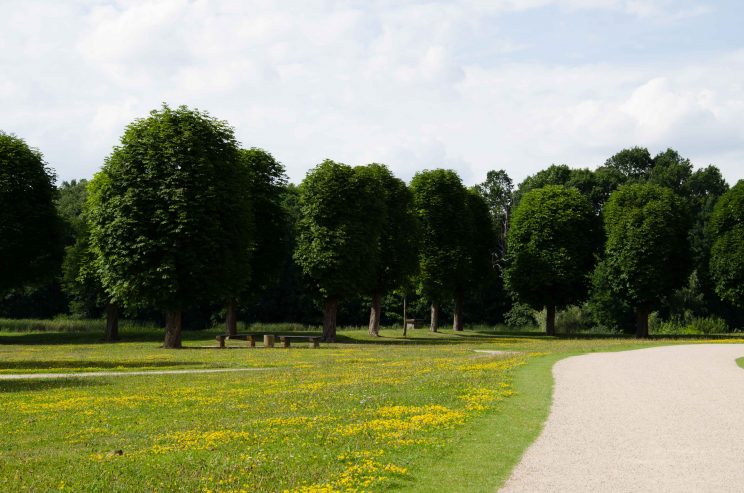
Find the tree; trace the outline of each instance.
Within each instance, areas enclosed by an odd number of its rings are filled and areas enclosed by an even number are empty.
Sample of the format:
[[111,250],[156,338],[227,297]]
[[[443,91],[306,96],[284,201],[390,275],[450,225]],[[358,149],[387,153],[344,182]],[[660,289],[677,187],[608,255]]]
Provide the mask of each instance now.
[[676,193],[683,196],[687,194],[687,189],[688,181],[692,175],[693,166],[689,159],[684,158],[676,151],[670,148],[654,157],[653,161],[653,165],[648,175],[648,181],[655,184],[672,189]]
[[716,292],[724,300],[739,308],[744,308],[744,181],[740,181],[722,196],[714,208],[709,227],[713,242],[710,259],[710,270],[715,283]]
[[119,339],[118,331],[119,305],[107,295],[99,278],[95,263],[95,255],[90,246],[90,235],[85,212],[88,181],[84,179],[65,182],[60,186],[57,206],[60,216],[64,222],[66,231],[65,252],[62,264],[62,288],[69,300],[70,312],[86,317],[100,317],[101,306],[105,306],[106,322],[104,333],[104,341],[115,341]]
[[254,233],[252,249],[250,256],[250,277],[245,284],[245,293],[236,292],[227,302],[226,313],[226,328],[229,335],[237,334],[237,301],[241,295],[247,299],[254,299],[278,281],[281,269],[286,259],[288,244],[287,212],[282,204],[283,192],[287,182],[283,166],[273,158],[271,154],[261,149],[252,148],[240,150],[239,155],[240,163],[246,168],[248,189],[242,191],[243,197],[250,202],[249,206],[252,212],[252,228]]
[[597,214],[599,214],[610,193],[622,183],[627,180],[622,174],[613,168],[602,167],[595,171],[572,168],[565,164],[553,165],[525,179],[514,193],[513,207],[518,206],[522,196],[531,190],[542,188],[549,185],[559,185],[577,189],[589,200]]
[[393,290],[401,288],[416,270],[418,257],[418,223],[413,211],[412,194],[403,181],[395,177],[385,165],[374,163],[358,168],[358,172],[368,175],[369,180],[376,181],[382,193],[382,199],[385,212],[381,233],[378,244],[377,263],[369,293],[372,299],[369,324],[369,334],[378,337],[383,296]]
[[507,287],[517,294],[519,300],[537,309],[547,309],[546,330],[548,335],[555,335],[555,318],[556,308],[579,302],[586,294],[588,289],[588,277],[593,268],[598,247],[598,220],[589,201],[578,190],[557,185],[551,185],[526,193],[513,215],[509,236],[509,266],[505,272]]
[[385,219],[383,192],[376,180],[370,179],[369,174],[344,164],[326,160],[308,172],[299,189],[299,199],[302,216],[298,223],[298,234],[295,259],[323,306],[323,341],[334,341],[336,334],[336,317],[339,301],[367,290],[372,286],[379,263],[379,241]]
[[476,295],[478,291],[484,287],[494,272],[495,266],[496,234],[488,205],[476,189],[468,189],[466,197],[466,215],[463,219],[467,227],[466,234],[459,238],[466,253],[466,261],[465,268],[452,278],[454,301],[453,330],[462,332],[464,320],[463,315],[465,298],[469,295]]
[[245,167],[240,165],[237,145],[232,130],[225,122],[217,120],[205,113],[182,106],[174,110],[163,104],[162,109],[153,111],[148,118],[137,120],[128,126],[121,140],[89,186],[87,208],[92,246],[102,284],[111,298],[131,307],[153,307],[165,311],[166,329],[164,348],[181,347],[181,314],[184,309],[199,303],[220,303],[244,290],[250,274],[250,252],[252,248],[252,212],[244,196],[249,184]]
[[604,168],[615,171],[626,178],[626,180],[638,180],[646,178],[654,165],[654,161],[646,148],[638,147],[625,149],[617,153],[608,159],[604,164]]
[[636,336],[648,337],[648,317],[652,309],[660,305],[663,298],[685,284],[691,270],[691,258],[688,237],[690,222],[689,212],[685,201],[669,189],[648,183],[624,185],[611,195],[604,211],[604,221],[607,237],[601,269],[606,273],[605,281],[613,295],[635,308],[636,318]]
[[0,132],[0,293],[30,285],[37,285],[51,279],[57,274],[62,256],[62,226],[54,204],[56,189],[54,184],[55,174],[46,165],[41,154],[27,145],[22,139]]
[[467,192],[456,172],[449,170],[438,169],[418,172],[411,182],[415,210],[421,224],[421,243],[419,257],[419,292],[431,302],[431,330],[437,332],[439,325],[439,310],[441,302],[454,298],[454,285],[461,285],[460,278],[468,275],[468,252],[462,239],[468,236],[468,227]]
[[488,171],[486,178],[484,182],[476,186],[476,189],[485,200],[488,206],[494,224],[496,225],[498,234],[497,236],[498,250],[501,258],[505,257],[507,248],[506,243],[513,196],[513,182],[504,169],[497,171]]

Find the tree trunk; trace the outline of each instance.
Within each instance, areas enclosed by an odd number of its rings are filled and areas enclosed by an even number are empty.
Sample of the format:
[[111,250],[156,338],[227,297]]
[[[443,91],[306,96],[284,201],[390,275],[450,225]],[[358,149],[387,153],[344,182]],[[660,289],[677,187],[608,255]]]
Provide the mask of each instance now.
[[372,297],[372,304],[370,314],[369,326],[368,331],[371,336],[379,337],[379,332],[381,312],[382,295],[379,293],[375,293]]
[[431,303],[431,311],[430,330],[433,332],[438,332],[439,324],[439,307],[438,303]]
[[323,342],[335,342],[336,334],[336,319],[338,303],[337,299],[326,299],[324,307],[323,326]]
[[106,341],[110,342],[119,340],[118,328],[119,312],[118,304],[114,302],[108,302],[106,309],[106,316],[105,339]]
[[165,340],[163,346],[165,348],[181,348],[181,310],[170,310],[166,312],[165,320],[166,322],[166,331]]
[[403,336],[406,337],[407,335],[407,298],[404,294],[403,299]]
[[550,336],[555,336],[556,332],[555,331],[555,327],[556,309],[555,305],[548,305],[546,308],[546,334]]
[[463,331],[463,296],[460,292],[455,295],[455,301],[453,321],[453,330],[458,331]]
[[649,333],[648,322],[650,311],[647,307],[639,307],[636,312],[636,338],[649,338]]
[[235,300],[229,300],[226,306],[226,326],[227,334],[234,337],[237,333],[237,309]]

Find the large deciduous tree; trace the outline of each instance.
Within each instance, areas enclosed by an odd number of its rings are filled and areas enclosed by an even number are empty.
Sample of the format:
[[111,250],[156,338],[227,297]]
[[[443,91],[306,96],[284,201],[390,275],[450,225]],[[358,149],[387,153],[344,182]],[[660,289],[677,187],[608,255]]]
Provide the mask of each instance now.
[[378,269],[380,250],[378,246],[385,218],[383,192],[378,181],[370,178],[369,174],[344,164],[326,160],[308,172],[299,189],[299,202],[302,215],[298,223],[298,233],[295,259],[323,305],[323,340],[335,341],[336,331],[336,317],[339,301],[367,290],[373,285],[374,276]]
[[718,295],[724,300],[739,308],[744,308],[744,181],[740,181],[722,196],[714,208],[709,227],[713,242],[710,259],[710,270],[715,283],[715,288]]
[[509,236],[509,265],[505,273],[508,288],[518,295],[519,300],[537,309],[547,308],[546,331],[548,335],[555,335],[555,314],[557,308],[581,301],[587,294],[589,275],[594,265],[595,255],[599,246],[598,219],[590,202],[578,190],[557,185],[552,185],[533,190],[524,195],[513,215]]
[[30,147],[20,138],[0,132],[0,293],[25,286],[42,284],[57,274],[62,257],[63,244],[62,237],[62,224],[57,214],[54,202],[56,191],[54,183],[56,175],[46,165],[41,154]]
[[512,206],[513,192],[514,185],[512,180],[504,170],[492,170],[487,173],[486,180],[475,188],[485,200],[491,215],[493,223],[497,229],[497,240],[498,253],[501,258],[505,257],[507,248],[506,241]]
[[253,300],[278,281],[281,269],[287,257],[288,241],[288,215],[282,204],[283,194],[287,182],[283,167],[269,152],[256,148],[239,150],[239,159],[247,174],[247,188],[241,194],[249,201],[253,216],[252,221],[254,235],[250,260],[250,276],[245,284],[238,284],[239,288],[244,286],[245,292],[234,292],[227,300],[226,313],[226,328],[229,335],[237,334],[237,310],[238,298],[242,297]]
[[384,208],[384,220],[378,243],[377,262],[371,285],[368,292],[372,299],[368,331],[371,336],[378,336],[381,314],[383,296],[393,290],[403,287],[407,281],[415,272],[417,266],[419,233],[417,219],[413,211],[412,194],[403,181],[393,175],[387,167],[381,164],[373,163],[357,169],[359,173],[367,174],[369,180],[376,181],[381,191]]
[[225,122],[217,120],[205,113],[182,106],[175,109],[165,106],[152,112],[148,118],[137,120],[127,127],[120,144],[107,159],[102,170],[94,177],[89,188],[88,211],[91,239],[102,284],[113,299],[130,306],[153,307],[166,311],[165,348],[181,347],[181,314],[184,309],[199,303],[223,302],[243,290],[250,274],[250,253],[252,246],[252,211],[244,194],[249,185],[245,166],[240,166],[238,150],[233,131]]
[[654,163],[649,151],[645,148],[639,147],[624,149],[607,159],[603,167],[617,172],[625,178],[625,181],[646,179],[652,168]]
[[102,306],[106,307],[106,323],[103,337],[107,341],[119,340],[118,331],[119,305],[107,295],[100,280],[96,266],[96,257],[90,246],[90,234],[85,212],[86,204],[88,181],[84,180],[65,182],[60,186],[57,204],[60,215],[66,226],[66,242],[64,259],[62,265],[62,287],[69,300],[69,308],[72,313],[87,317],[98,317]]
[[431,311],[430,330],[437,332],[439,325],[439,313],[441,302],[453,299],[455,286],[461,284],[460,278],[468,274],[468,250],[463,238],[468,238],[469,228],[467,201],[467,191],[458,175],[452,170],[437,169],[423,171],[416,174],[411,183],[415,210],[421,225],[421,243],[419,257],[419,292],[431,302]]
[[654,184],[629,184],[621,187],[611,195],[604,211],[604,221],[607,237],[605,248],[605,257],[599,270],[604,272],[604,282],[612,294],[634,308],[636,315],[636,336],[648,337],[648,317],[651,311],[661,303],[663,298],[685,284],[691,269],[691,257],[688,236],[690,225],[690,216],[686,202],[671,190]]
[[477,294],[486,284],[494,273],[495,266],[494,261],[496,251],[497,235],[488,204],[476,189],[468,189],[465,201],[466,207],[466,216],[462,219],[466,224],[467,230],[460,240],[466,253],[466,259],[465,268],[452,279],[454,301],[453,320],[453,330],[462,332],[464,323],[464,305],[466,297]]

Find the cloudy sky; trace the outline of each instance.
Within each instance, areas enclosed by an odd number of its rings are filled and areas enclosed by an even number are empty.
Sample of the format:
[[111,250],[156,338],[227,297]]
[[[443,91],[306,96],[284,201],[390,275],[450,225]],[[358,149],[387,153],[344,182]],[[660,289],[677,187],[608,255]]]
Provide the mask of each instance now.
[[197,107],[232,123],[243,146],[266,148],[285,164],[291,180],[300,181],[308,169],[326,158],[353,164],[384,162],[405,180],[424,168],[456,168],[467,184],[479,183],[489,169],[505,169],[517,181],[554,162],[593,168],[621,148],[641,144],[654,153],[672,146],[699,166],[717,164],[731,183],[744,176],[744,5],[740,0],[638,0],[288,1],[0,0],[0,129],[14,133],[42,151],[61,179],[91,177],[131,121],[164,103]]

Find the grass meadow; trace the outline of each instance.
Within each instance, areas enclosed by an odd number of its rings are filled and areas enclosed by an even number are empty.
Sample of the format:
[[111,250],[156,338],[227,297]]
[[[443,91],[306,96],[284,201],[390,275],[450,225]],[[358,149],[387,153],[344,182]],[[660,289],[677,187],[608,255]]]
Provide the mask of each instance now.
[[[550,407],[551,365],[560,358],[584,352],[622,350],[661,344],[691,342],[687,339],[640,341],[622,338],[551,339],[532,334],[507,334],[486,330],[432,333],[417,328],[404,339],[400,330],[386,329],[374,341],[361,330],[340,330],[338,342],[311,349],[300,343],[289,349],[247,349],[242,341],[231,342],[228,350],[209,349],[220,330],[186,332],[183,350],[160,350],[161,330],[151,327],[122,323],[122,343],[100,343],[100,322],[87,322],[78,327],[32,327],[0,321],[0,374],[111,371],[159,371],[214,368],[252,368],[256,371],[18,380],[0,380],[0,491],[142,491],[229,492],[493,491],[504,481],[524,450],[538,434]],[[248,328],[259,333],[299,331],[298,327],[262,326]],[[482,351],[508,351],[500,355]]]

